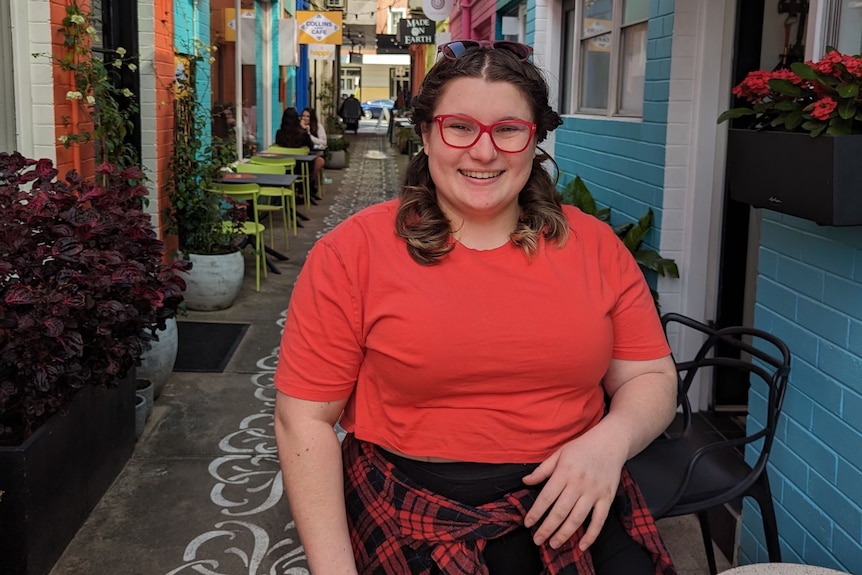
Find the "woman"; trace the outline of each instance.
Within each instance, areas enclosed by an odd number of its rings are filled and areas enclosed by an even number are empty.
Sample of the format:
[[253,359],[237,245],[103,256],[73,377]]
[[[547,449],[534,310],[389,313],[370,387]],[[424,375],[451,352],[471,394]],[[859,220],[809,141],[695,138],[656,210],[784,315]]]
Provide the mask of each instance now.
[[[275,134],[275,144],[283,147],[294,148],[306,147],[311,151],[314,147],[314,143],[306,128],[302,126],[300,118],[295,108],[289,107],[284,110],[280,127]],[[311,182],[312,196],[315,199],[319,199],[316,190],[316,168],[316,158],[314,163],[308,161]],[[296,163],[300,164],[301,160]]]
[[[607,224],[561,204],[536,145],[562,122],[548,104],[548,86],[530,59],[531,48],[517,43],[462,41],[440,46],[441,55],[413,100],[413,120],[425,147],[409,164],[399,199],[368,208],[347,220],[315,244],[293,291],[276,376],[276,435],[288,498],[313,574],[339,573],[536,575],[540,573],[669,574],[675,572],[637,488],[623,465],[665,429],[675,414],[676,373],[643,273]],[[332,427],[338,420],[349,433],[340,449]]]
[[313,108],[304,108],[300,117],[301,125],[308,133],[313,143],[312,153],[318,155],[312,166],[312,178],[314,182],[318,182],[318,175],[325,165],[325,160],[323,156],[323,152],[326,148],[327,142],[327,136],[324,127],[317,119],[316,112]]

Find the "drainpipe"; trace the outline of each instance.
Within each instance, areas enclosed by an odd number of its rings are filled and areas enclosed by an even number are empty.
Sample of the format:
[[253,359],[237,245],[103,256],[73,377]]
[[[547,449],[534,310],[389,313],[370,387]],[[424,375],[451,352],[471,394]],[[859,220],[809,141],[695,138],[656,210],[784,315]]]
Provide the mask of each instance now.
[[472,4],[471,0],[462,0],[460,4],[462,13],[461,35],[461,39],[472,39],[473,34],[472,29]]
[[237,155],[238,160],[243,160],[243,117],[242,94],[242,71],[241,42],[241,0],[235,0],[235,16],[236,20],[235,43],[235,110],[234,114],[235,120],[235,131]]

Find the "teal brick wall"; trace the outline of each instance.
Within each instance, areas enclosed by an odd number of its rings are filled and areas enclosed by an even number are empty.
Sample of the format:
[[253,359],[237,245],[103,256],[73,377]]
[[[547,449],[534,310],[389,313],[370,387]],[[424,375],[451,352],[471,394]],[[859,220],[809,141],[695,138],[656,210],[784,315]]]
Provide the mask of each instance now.
[[526,34],[525,41],[527,45],[535,46],[535,30],[536,8],[536,0],[527,0],[526,25]]
[[[174,0],[174,36],[175,48],[178,52],[192,56],[196,54],[205,53],[197,65],[196,87],[203,110],[212,110],[211,91],[211,76],[210,67],[204,50],[210,43],[211,32],[210,19],[210,0],[199,0],[195,9],[193,0]],[[209,135],[210,131],[211,116],[207,117],[208,125],[204,133]]]
[[613,224],[636,220],[650,208],[654,210],[655,220],[653,229],[646,241],[652,247],[657,247],[662,214],[667,113],[670,84],[670,70],[674,4],[673,0],[652,0],[650,4],[650,18],[648,26],[643,115],[642,121],[618,120],[604,118],[566,117],[562,126],[556,130],[555,159],[564,176],[560,181],[561,186],[578,174],[584,180],[598,203],[612,208]]
[[[769,467],[784,561],[827,566],[843,572],[862,573],[862,228],[830,228],[764,210],[757,282],[755,326],[778,335],[788,344],[793,355],[790,382]],[[756,563],[768,560],[763,542],[760,512],[755,503],[745,502],[740,540],[740,563]],[[749,399],[750,419],[763,414],[764,397],[753,391]]]

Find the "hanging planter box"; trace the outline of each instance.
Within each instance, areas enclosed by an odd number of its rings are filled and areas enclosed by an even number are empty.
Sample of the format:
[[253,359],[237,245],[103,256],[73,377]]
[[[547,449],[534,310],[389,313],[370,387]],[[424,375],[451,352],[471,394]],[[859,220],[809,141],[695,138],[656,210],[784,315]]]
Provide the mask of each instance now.
[[65,413],[54,415],[20,446],[0,447],[0,570],[3,575],[44,575],[49,571],[131,456],[135,445],[134,412],[135,386],[133,370],[114,390],[85,386],[76,394],[65,408]]
[[729,129],[727,157],[727,176],[730,198],[740,202],[813,221],[821,225],[840,226],[862,225],[862,171],[859,167],[862,160],[862,135],[812,137],[807,134]]

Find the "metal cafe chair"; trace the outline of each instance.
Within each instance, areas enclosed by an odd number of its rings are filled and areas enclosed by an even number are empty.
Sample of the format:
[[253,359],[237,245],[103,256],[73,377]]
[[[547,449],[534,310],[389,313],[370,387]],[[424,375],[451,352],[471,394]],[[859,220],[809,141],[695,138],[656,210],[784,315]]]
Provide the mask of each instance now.
[[[265,262],[265,253],[263,247],[263,234],[266,228],[259,221],[257,203],[260,187],[256,184],[248,183],[226,184],[213,184],[217,187],[213,192],[222,194],[229,197],[238,202],[250,202],[252,207],[253,221],[243,222],[243,232],[249,237],[253,237],[255,241],[256,291],[260,291],[260,284],[261,266],[265,277],[267,273]],[[225,222],[223,226],[232,226],[232,222]]]
[[[701,333],[705,339],[693,358],[682,361],[674,357],[678,374],[678,400],[683,412],[683,430],[672,433],[668,431],[627,463],[627,467],[640,487],[651,513],[656,519],[693,514],[698,517],[711,575],[717,572],[707,511],[743,497],[753,497],[760,507],[770,562],[781,562],[777,525],[766,465],[771,451],[790,371],[791,355],[785,343],[773,335],[758,329],[739,326],[718,329],[678,314],[666,314],[661,319],[666,332],[675,324]],[[754,401],[764,404],[749,412],[745,436],[728,439],[701,433],[691,423],[691,408],[688,402],[687,392],[697,374],[714,368],[739,371],[749,382]]]
[[[260,186],[259,199],[271,200],[278,198],[279,204],[258,202],[257,207],[258,211],[273,214],[280,213],[284,235],[285,249],[289,249],[288,223],[293,227],[294,235],[296,235],[296,209],[294,187],[282,187]],[[237,165],[237,173],[268,174],[281,175],[285,173],[283,165],[275,164],[270,165],[251,163],[242,163]],[[270,245],[274,248],[274,225],[270,225]]]

